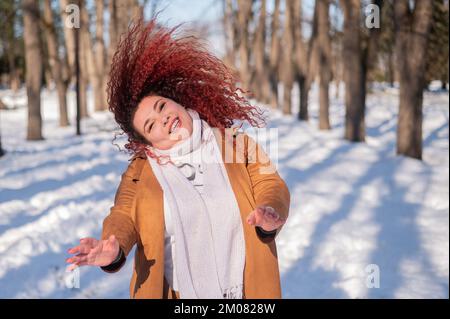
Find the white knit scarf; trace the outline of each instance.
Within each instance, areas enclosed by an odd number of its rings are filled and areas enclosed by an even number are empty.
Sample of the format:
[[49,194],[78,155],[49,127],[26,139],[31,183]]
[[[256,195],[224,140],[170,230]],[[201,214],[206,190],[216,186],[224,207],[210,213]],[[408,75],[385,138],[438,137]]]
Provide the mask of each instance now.
[[[175,265],[180,297],[189,299],[200,298],[222,299],[227,298],[243,298],[243,279],[245,260],[245,243],[242,222],[239,208],[224,165],[219,146],[212,130],[206,121],[200,119],[198,113],[192,109],[186,109],[193,120],[193,131],[191,135],[177,144],[169,150],[161,150],[154,148],[149,148],[157,155],[170,155],[171,160],[178,166],[171,164],[159,165],[155,159],[148,157],[152,169],[162,188],[168,204],[174,228],[175,244]],[[180,163],[199,163],[203,168],[203,190],[201,194],[190,181],[183,175],[178,167]]]

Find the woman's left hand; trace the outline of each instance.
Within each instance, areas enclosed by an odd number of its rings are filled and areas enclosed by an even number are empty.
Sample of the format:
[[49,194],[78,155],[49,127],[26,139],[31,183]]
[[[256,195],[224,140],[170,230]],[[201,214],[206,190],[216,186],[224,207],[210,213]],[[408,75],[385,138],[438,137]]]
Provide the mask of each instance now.
[[286,219],[282,218],[271,206],[258,206],[255,210],[251,212],[247,218],[247,222],[251,225],[258,226],[264,230],[269,232],[278,228],[286,222]]

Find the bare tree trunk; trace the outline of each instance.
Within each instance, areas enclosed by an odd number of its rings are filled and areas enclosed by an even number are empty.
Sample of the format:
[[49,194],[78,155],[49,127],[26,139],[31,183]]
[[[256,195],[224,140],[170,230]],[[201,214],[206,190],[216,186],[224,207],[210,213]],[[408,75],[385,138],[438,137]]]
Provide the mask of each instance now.
[[298,120],[308,120],[308,97],[310,86],[308,82],[309,63],[308,62],[308,50],[304,41],[302,33],[302,4],[301,0],[293,0],[293,9],[294,11],[293,16],[295,28],[294,29],[294,36],[295,40],[294,44],[295,56],[295,79],[299,86],[300,95],[299,102],[299,107]]
[[70,0],[60,0],[60,9],[61,17],[63,24],[64,37],[66,52],[67,61],[69,79],[69,83],[73,83],[74,79],[75,55],[75,33],[73,28],[68,27],[64,25],[68,17],[69,12],[66,12],[66,7],[70,4],[74,2]]
[[238,10],[239,35],[239,46],[240,78],[242,82],[241,85],[245,91],[250,89],[251,74],[250,61],[249,53],[250,54],[249,27],[249,23],[251,18],[252,10],[252,6],[253,0],[238,0],[238,4],[239,12]]
[[109,0],[108,4],[109,18],[109,36],[108,57],[108,61],[107,65],[109,70],[109,64],[111,63],[115,50],[118,40],[117,19],[118,21],[117,14],[118,16],[117,7],[117,1],[113,0]]
[[20,78],[18,70],[18,66],[16,62],[17,48],[18,48],[17,43],[16,29],[17,9],[17,2],[10,2],[2,4],[2,26],[3,24],[1,35],[2,45],[3,49],[2,50],[6,55],[7,60],[8,64],[8,84],[11,89],[15,92],[19,89],[20,85]]
[[270,90],[270,104],[272,108],[278,108],[278,90],[279,74],[280,52],[279,18],[280,10],[280,0],[275,0],[274,7],[274,11],[272,16],[271,25],[271,43],[269,61],[270,66],[269,70]]
[[1,4],[2,14],[2,29],[0,34],[0,38],[2,42],[2,51],[6,55],[8,66],[8,76],[6,81],[11,90],[15,92],[19,89],[20,85],[20,79],[19,70],[18,66],[16,62],[17,50],[18,46],[16,32],[15,33],[17,19],[18,15],[18,6],[17,2],[5,2]]
[[118,12],[117,11],[117,5],[116,0],[108,0],[109,21],[108,32],[109,38],[109,42],[107,50],[107,60],[105,64],[104,76],[103,85],[103,90],[107,93],[107,86],[109,78],[109,74],[111,66],[112,58],[114,54],[118,40],[117,19]]
[[123,34],[127,31],[128,25],[131,19],[132,18],[131,13],[133,9],[132,5],[134,2],[134,0],[116,0],[118,3],[118,17],[117,15],[118,21],[118,30],[119,40],[120,40]]
[[341,4],[344,14],[343,52],[344,64],[344,79],[346,88],[345,97],[346,108],[345,123],[345,139],[356,142],[365,141],[365,126],[364,122],[365,112],[365,72],[361,55],[360,15],[361,5],[359,0],[350,0],[346,1],[342,0]]
[[333,61],[334,59],[333,68],[333,80],[335,87],[335,93],[334,97],[335,99],[339,99],[340,95],[340,86],[342,79],[342,60],[340,54],[337,52],[343,52],[341,51],[343,50],[335,48],[331,50],[334,51],[338,54],[334,54]]
[[316,1],[317,19],[318,47],[319,71],[320,80],[319,103],[320,104],[319,111],[319,129],[324,130],[328,130],[331,128],[329,120],[329,85],[332,76],[331,71],[331,42],[329,32],[330,34],[329,9],[329,0]]
[[268,74],[266,67],[265,67],[268,63],[268,59],[265,52],[265,44],[266,30],[265,26],[266,14],[266,0],[262,0],[261,5],[258,26],[255,35],[254,45],[255,69],[255,79],[253,87],[253,90],[257,99],[266,103],[270,103],[270,86]]
[[232,68],[235,68],[236,62],[235,46],[236,42],[235,35],[235,27],[234,29],[235,22],[234,11],[233,9],[232,0],[224,0],[223,5],[224,18],[223,22],[224,24],[225,46],[226,50],[225,57],[225,64]]
[[128,16],[127,11],[128,0],[110,0],[108,5],[109,5],[110,20],[109,29],[110,40],[109,53],[111,59],[120,40],[121,35],[126,31],[127,19]]
[[306,77],[302,78],[300,84],[300,110],[298,116],[300,120],[309,120],[309,92],[318,72],[318,61],[316,52],[317,50],[317,38],[311,38],[308,43],[307,64],[308,64]]
[[89,117],[88,106],[88,100],[87,91],[89,83],[89,52],[91,49],[86,40],[86,32],[88,32],[88,22],[84,16],[83,12],[84,12],[86,4],[86,0],[79,0],[80,6],[80,14],[79,47],[79,55],[80,77],[79,89],[80,91],[80,110],[81,118],[85,118]]
[[127,27],[128,19],[127,9],[128,5],[128,0],[109,0],[108,4],[109,18],[109,45],[107,51],[107,61],[105,65],[103,87],[105,93],[107,89],[107,85],[109,77],[110,65],[117,46],[120,39],[121,34],[126,31]]
[[[67,102],[67,92],[70,91],[70,87],[73,82],[74,78],[74,56],[75,50],[74,33],[74,29],[66,26],[66,20],[67,16],[65,4],[63,0],[60,0],[59,4],[60,8],[59,14],[62,21],[63,39],[59,45],[63,52],[60,60],[61,68],[61,77],[63,82],[66,89],[66,104]],[[69,51],[69,47],[72,48]],[[64,1],[68,2],[67,0]],[[69,60],[72,59],[72,61]]]
[[104,90],[105,64],[105,47],[103,34],[104,32],[104,21],[103,17],[104,13],[104,0],[97,0],[96,3],[96,29],[95,46],[96,82],[96,86],[94,87],[95,97],[95,102],[96,110],[105,110],[107,107],[106,94]]
[[27,140],[42,140],[42,123],[40,103],[41,75],[42,75],[42,54],[40,41],[39,37],[40,33],[39,22],[39,8],[37,0],[23,0],[23,4],[24,34],[26,72],[26,82],[28,102],[28,119]]
[[17,66],[16,67],[15,56],[15,50],[16,46],[15,43],[16,41],[14,37],[11,37],[7,42],[5,41],[6,48],[5,49],[7,55],[9,68],[9,83],[11,90],[15,91],[15,92],[19,89],[20,85],[20,79]]
[[395,77],[394,76],[394,58],[393,54],[389,53],[387,59],[388,59],[387,64],[387,77],[390,88],[394,86]]
[[316,51],[316,40],[317,36],[312,35],[307,46],[304,40],[302,33],[302,4],[301,0],[293,0],[294,15],[293,16],[295,28],[294,29],[294,36],[295,40],[294,44],[295,58],[294,56],[295,70],[295,79],[298,84],[300,93],[298,120],[307,121],[309,116],[308,113],[308,103],[309,93],[317,68],[313,68],[313,64],[317,64],[315,56],[311,53]]
[[294,51],[294,24],[293,22],[294,6],[293,7],[294,2],[286,0],[285,5],[286,6],[284,23],[283,38],[282,70],[283,88],[283,104],[282,108],[284,114],[292,114],[292,93],[294,73],[293,71],[294,67],[293,53]]
[[[43,48],[43,52],[44,70],[45,86],[47,90],[52,90],[53,87],[51,86],[53,85],[55,81],[54,80],[50,69],[49,60],[50,59],[46,50],[44,49]],[[45,45],[44,43],[43,46]]]
[[91,88],[91,92],[93,96],[94,108],[95,111],[99,111],[103,110],[103,103],[102,98],[103,96],[101,92],[102,84],[99,80],[98,75],[98,66],[95,60],[94,53],[92,49],[94,47],[92,41],[89,30],[90,20],[88,12],[86,5],[83,5],[81,9],[81,18],[82,22],[81,27],[81,35],[84,49],[85,56],[86,70],[87,74],[86,78],[90,84]]
[[44,0],[44,26],[47,43],[49,59],[49,63],[50,67],[55,83],[57,91],[59,104],[59,125],[64,127],[69,125],[68,115],[67,111],[66,94],[67,88],[63,80],[61,71],[62,73],[61,62],[58,53],[58,44],[56,32],[54,25],[53,13],[52,12],[50,0]]
[[130,19],[127,19],[127,25],[131,20],[136,21],[144,17],[144,5],[140,5],[139,2],[139,0],[129,0],[129,7],[131,10],[131,14]]
[[81,118],[85,118],[89,117],[88,112],[87,99],[88,77],[87,62],[86,49],[87,51],[86,45],[84,40],[83,42],[83,32],[80,32],[80,39],[79,48],[80,52],[79,54],[80,76],[80,81],[79,85],[80,95],[80,110]]
[[431,26],[433,6],[424,1],[414,1],[415,6],[413,12],[410,11],[408,0],[399,0],[394,3],[396,30],[396,62],[398,70],[400,83],[400,101],[397,134],[397,154],[406,156],[418,159],[422,159],[422,112],[423,92],[425,81],[425,67],[426,60],[422,58],[425,55],[428,43],[428,32]]

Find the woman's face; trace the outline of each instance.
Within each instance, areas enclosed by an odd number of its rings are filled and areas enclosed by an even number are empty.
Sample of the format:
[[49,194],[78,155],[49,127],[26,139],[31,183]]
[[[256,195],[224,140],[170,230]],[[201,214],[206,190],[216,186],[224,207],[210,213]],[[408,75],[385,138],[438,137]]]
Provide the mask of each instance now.
[[169,149],[180,141],[189,137],[192,133],[192,118],[185,108],[172,100],[161,96],[147,96],[139,104],[133,118],[133,124],[134,128],[140,135],[144,137],[149,144],[158,149],[165,150]]

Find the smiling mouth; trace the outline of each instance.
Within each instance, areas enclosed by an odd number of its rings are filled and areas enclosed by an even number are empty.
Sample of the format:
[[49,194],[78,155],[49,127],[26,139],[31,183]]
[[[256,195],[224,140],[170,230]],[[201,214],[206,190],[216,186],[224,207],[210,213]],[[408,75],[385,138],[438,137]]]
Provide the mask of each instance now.
[[181,122],[179,118],[177,116],[173,121],[171,125],[169,130],[169,134],[171,134],[175,131],[181,126]]

